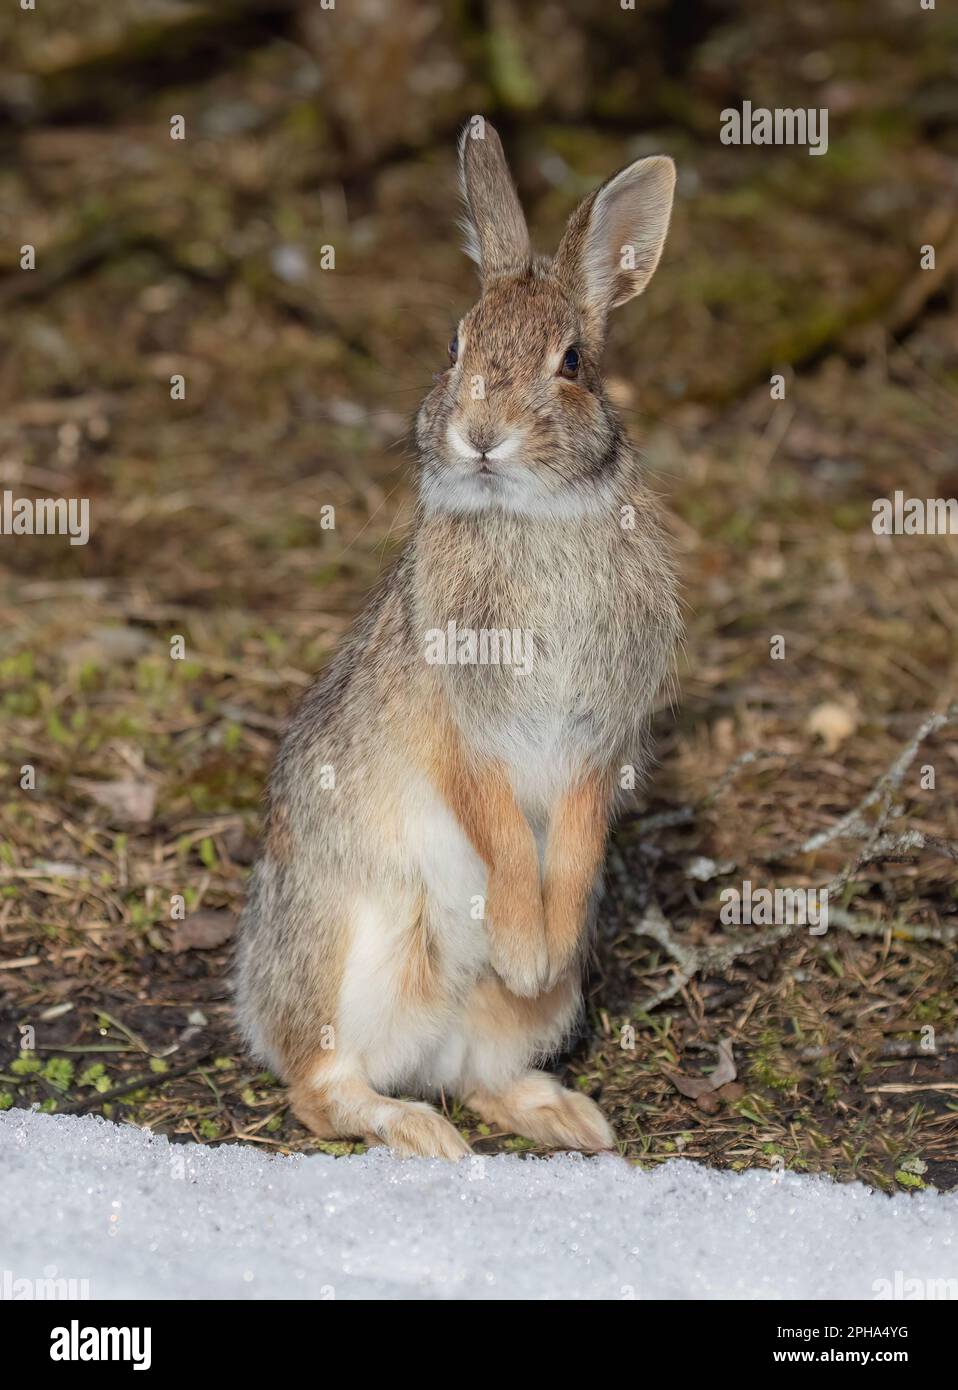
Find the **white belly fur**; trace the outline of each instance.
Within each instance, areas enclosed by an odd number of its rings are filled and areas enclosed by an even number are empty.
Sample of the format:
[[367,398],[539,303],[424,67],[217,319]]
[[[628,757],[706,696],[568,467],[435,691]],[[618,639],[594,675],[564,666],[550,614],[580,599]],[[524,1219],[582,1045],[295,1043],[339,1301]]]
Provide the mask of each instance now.
[[[480,912],[485,899],[487,874],[483,863],[449,809],[424,779],[411,783],[406,794],[403,832],[412,871],[419,879],[384,895],[357,894],[354,902],[337,1026],[335,1071],[344,1075],[359,1067],[375,1089],[432,1094],[442,1087],[461,1092],[463,1085],[503,1085],[532,1063],[534,1050],[527,1039],[478,1037],[465,1020],[471,989],[489,970],[486,930]],[[429,934],[435,946],[439,985],[425,1002],[404,996],[401,986],[403,967],[417,923],[424,891]],[[542,768],[549,760],[530,750],[529,760],[512,768],[517,794],[525,787],[535,805],[551,786],[555,768]],[[542,854],[545,833],[539,828],[537,838]]]

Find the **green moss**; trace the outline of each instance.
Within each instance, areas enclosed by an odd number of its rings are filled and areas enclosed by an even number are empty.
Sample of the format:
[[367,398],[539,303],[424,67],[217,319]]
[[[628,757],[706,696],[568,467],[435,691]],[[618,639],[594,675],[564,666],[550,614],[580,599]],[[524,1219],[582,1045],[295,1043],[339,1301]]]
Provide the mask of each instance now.
[[74,735],[63,723],[55,711],[50,711],[47,716],[46,731],[51,740],[61,745],[73,745],[76,741]]
[[85,1069],[78,1078],[77,1085],[81,1087],[93,1087],[99,1091],[104,1091],[110,1088],[111,1082],[103,1063],[98,1062],[92,1064]]
[[73,1061],[69,1059],[55,1057],[49,1059],[43,1069],[42,1074],[49,1082],[59,1090],[66,1091],[72,1082],[75,1069]]
[[34,661],[32,652],[25,650],[17,654],[0,660],[0,682],[30,681],[34,675]]
[[749,1075],[762,1085],[777,1091],[786,1091],[798,1085],[800,1078],[789,1069],[787,1059],[782,1049],[782,1043],[779,1034],[771,1030],[767,1030],[761,1035],[759,1045],[749,1065]]
[[536,1147],[535,1141],[521,1136],[513,1136],[505,1141],[504,1147],[510,1151],[519,1152],[529,1151]]
[[15,1075],[26,1076],[40,1072],[42,1067],[40,1060],[33,1053],[25,1052],[10,1062],[10,1071]]
[[530,109],[538,105],[541,95],[536,77],[528,63],[522,48],[520,34],[503,18],[499,23],[495,24],[488,34],[487,47],[491,80],[498,95],[506,106],[518,109]]

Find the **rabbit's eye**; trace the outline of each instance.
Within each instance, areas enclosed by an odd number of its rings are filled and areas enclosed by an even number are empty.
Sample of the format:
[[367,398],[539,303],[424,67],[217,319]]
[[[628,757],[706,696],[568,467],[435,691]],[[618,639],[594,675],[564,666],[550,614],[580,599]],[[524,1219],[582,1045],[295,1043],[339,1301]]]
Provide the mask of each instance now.
[[448,345],[448,352],[451,365],[455,365],[458,358],[458,335],[453,335]]
[[580,365],[580,357],[576,347],[569,347],[565,352],[560,369],[560,375],[570,379],[574,379],[578,376]]

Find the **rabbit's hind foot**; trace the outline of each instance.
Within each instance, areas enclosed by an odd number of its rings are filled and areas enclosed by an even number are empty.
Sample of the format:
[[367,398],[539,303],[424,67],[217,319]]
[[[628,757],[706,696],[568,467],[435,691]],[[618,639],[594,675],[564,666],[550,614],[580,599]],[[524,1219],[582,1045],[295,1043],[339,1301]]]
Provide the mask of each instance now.
[[457,1160],[468,1155],[472,1150],[452,1124],[426,1103],[393,1099],[379,1094],[359,1080],[300,1083],[290,1087],[290,1102],[293,1114],[320,1139],[359,1139],[371,1145],[385,1145],[400,1157],[431,1157]]
[[596,1152],[615,1149],[615,1138],[612,1130],[594,1101],[582,1094],[562,1087],[555,1077],[532,1069],[499,1092],[477,1089],[466,1098],[466,1104],[494,1127],[523,1136],[549,1148]]

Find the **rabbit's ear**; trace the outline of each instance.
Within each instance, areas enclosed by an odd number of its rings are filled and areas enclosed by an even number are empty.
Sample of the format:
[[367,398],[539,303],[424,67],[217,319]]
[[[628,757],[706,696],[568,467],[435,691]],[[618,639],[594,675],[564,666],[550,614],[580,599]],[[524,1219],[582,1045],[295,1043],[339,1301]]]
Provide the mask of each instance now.
[[592,194],[574,211],[553,262],[553,272],[566,284],[590,325],[601,334],[607,312],[642,292],[657,266],[669,225],[675,181],[675,163],[665,155],[640,159],[619,172]]
[[502,274],[525,268],[530,260],[530,241],[526,223],[497,132],[482,116],[473,116],[465,127],[460,138],[460,184],[465,206],[465,215],[461,224],[466,234],[466,252],[479,266],[484,284]]

